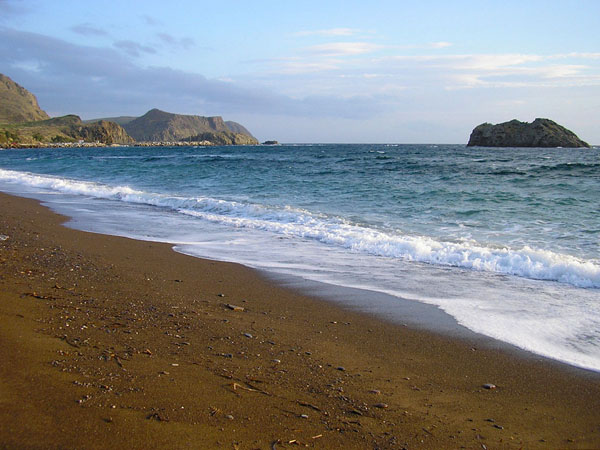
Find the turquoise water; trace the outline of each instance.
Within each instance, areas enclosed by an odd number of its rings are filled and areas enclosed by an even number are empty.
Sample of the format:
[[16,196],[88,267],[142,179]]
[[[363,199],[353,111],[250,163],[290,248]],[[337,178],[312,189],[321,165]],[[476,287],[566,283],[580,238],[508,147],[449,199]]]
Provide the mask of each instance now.
[[179,250],[190,254],[240,262],[251,266],[340,285],[363,288],[438,306],[470,329],[544,355],[600,371],[600,152],[596,149],[495,149],[418,145],[285,145],[273,147],[139,148],[5,150],[0,153],[0,190],[37,195],[74,217],[78,227],[101,232],[176,243]]

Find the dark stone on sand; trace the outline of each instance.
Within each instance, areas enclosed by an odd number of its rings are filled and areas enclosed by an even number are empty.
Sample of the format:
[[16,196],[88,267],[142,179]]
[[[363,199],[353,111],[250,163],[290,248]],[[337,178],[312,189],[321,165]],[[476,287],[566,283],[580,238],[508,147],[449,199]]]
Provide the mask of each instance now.
[[229,309],[233,311],[243,312],[244,310],[244,308],[243,307],[231,304],[226,304],[225,306]]
[[585,147],[589,148],[590,145],[578,138],[576,134],[553,121],[549,119],[537,118],[531,123],[514,120],[494,125],[489,123],[484,123],[476,127],[472,132],[467,146],[500,147],[543,147],[547,148],[558,147],[572,148]]

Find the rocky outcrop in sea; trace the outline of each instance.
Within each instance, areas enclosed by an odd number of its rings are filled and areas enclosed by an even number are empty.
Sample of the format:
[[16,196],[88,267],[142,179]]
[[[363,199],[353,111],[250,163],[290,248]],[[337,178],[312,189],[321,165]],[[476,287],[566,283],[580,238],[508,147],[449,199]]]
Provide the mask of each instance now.
[[484,123],[476,127],[472,132],[467,146],[502,147],[564,147],[569,148],[586,147],[590,148],[590,145],[578,138],[576,134],[553,121],[549,119],[541,118],[537,118],[531,123],[514,120],[494,125],[489,123]]

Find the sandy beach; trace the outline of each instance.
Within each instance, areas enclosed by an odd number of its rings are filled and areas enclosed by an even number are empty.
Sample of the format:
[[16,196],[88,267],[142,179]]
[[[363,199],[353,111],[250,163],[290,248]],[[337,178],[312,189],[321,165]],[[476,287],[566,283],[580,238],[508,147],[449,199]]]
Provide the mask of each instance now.
[[257,272],[240,265],[203,260],[176,253],[167,245],[76,231],[62,226],[65,219],[33,201],[0,193],[0,448],[221,448],[240,449],[325,448],[600,448],[600,375],[534,356],[485,346],[476,338],[455,338],[389,323],[277,285]]

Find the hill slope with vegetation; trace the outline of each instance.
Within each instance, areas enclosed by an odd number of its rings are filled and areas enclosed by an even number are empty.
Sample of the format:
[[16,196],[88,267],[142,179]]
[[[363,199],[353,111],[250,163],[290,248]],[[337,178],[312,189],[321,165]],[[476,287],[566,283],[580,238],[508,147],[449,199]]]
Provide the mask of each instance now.
[[33,94],[3,74],[0,74],[0,123],[13,123],[26,122],[49,119],[48,114],[39,107],[36,97]]
[[6,76],[0,73],[0,145],[5,147],[34,146],[65,143],[70,144],[132,144],[137,141],[150,142],[150,145],[170,143],[201,142],[207,145],[254,145],[259,143],[245,127],[235,122],[225,121],[219,116],[210,117],[175,114],[153,109],[140,117],[122,116],[83,122],[76,114],[51,119],[39,106],[35,95]]
[[173,114],[157,109],[152,109],[142,116],[123,125],[125,129],[137,141],[154,141],[158,142],[169,141],[200,141],[207,140],[218,145],[226,145],[235,144],[239,145],[250,144],[257,144],[258,142],[244,127],[234,122],[230,122],[236,131],[232,130],[220,116],[208,117],[192,115]]

